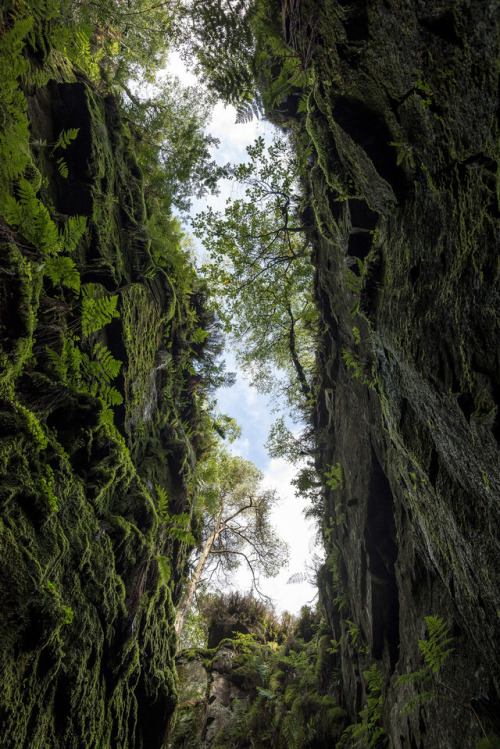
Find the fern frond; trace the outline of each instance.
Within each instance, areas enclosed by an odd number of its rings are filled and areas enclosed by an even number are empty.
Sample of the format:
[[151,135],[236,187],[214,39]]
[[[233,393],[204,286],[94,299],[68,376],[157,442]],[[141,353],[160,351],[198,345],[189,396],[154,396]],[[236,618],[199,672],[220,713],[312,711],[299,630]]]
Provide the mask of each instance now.
[[84,335],[88,337],[92,332],[96,332],[109,323],[112,319],[121,316],[117,309],[118,296],[109,297],[105,296],[95,298],[96,289],[94,284],[88,284],[83,288],[82,309],[82,330]]
[[72,128],[70,129],[61,131],[59,136],[53,147],[53,152],[58,148],[65,150],[77,136],[80,128]]
[[55,350],[47,346],[45,351],[52,376],[65,383],[67,376],[67,367],[63,356],[59,355]]
[[165,523],[169,521],[170,517],[168,513],[168,499],[167,492],[160,486],[156,485],[155,488],[158,497],[157,506],[157,512],[161,522]]
[[243,101],[236,105],[236,124],[250,122],[254,119],[261,119],[263,115],[263,107],[261,102],[257,97],[249,101]]
[[64,178],[68,178],[68,167],[64,159],[61,157],[56,160],[57,168],[60,175]]
[[101,413],[101,423],[110,427],[114,427],[114,415],[113,411],[107,403],[103,403],[103,407]]
[[171,575],[171,570],[170,561],[168,557],[157,555],[155,558],[158,564],[158,567],[162,581],[166,584],[169,582]]
[[19,181],[18,190],[18,195],[20,203],[24,207],[32,207],[36,201],[36,195],[35,191],[33,187],[29,181],[23,178]]
[[101,368],[101,375],[105,382],[109,383],[118,376],[122,365],[121,361],[115,359],[107,347],[99,342],[94,345],[93,353],[94,357],[98,361]]
[[123,398],[119,391],[116,388],[105,383],[97,383],[97,388],[93,394],[100,398],[106,406],[112,406],[121,405],[123,402]]
[[419,640],[419,648],[424,657],[425,662],[432,673],[435,673],[439,671],[450,654],[454,651],[454,647],[449,647],[453,641],[454,637],[450,637],[450,630],[443,618],[433,615],[425,617],[425,620],[429,635],[427,640]]
[[294,573],[286,582],[286,584],[296,584],[301,583],[307,581],[307,574],[304,572],[297,572],[299,573]]
[[75,249],[84,233],[86,228],[86,217],[82,216],[73,216],[67,220],[59,236],[61,245],[64,250],[69,253]]
[[80,275],[76,267],[74,262],[71,258],[64,256],[57,256],[50,259],[45,263],[44,272],[50,279],[54,285],[60,283],[68,288],[72,289],[78,293],[80,290]]
[[22,207],[15,198],[8,194],[4,196],[4,202],[2,208],[3,217],[8,224],[13,227],[19,226],[22,220]]

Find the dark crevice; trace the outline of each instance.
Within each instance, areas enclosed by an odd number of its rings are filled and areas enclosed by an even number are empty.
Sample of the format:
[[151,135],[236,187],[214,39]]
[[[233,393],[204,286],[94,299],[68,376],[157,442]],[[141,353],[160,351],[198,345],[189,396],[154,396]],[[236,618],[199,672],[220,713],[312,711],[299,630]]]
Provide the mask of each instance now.
[[432,448],[431,457],[429,469],[428,474],[430,482],[434,488],[436,484],[439,471],[439,456],[436,449]]
[[373,644],[372,649],[374,659],[382,659],[386,652],[389,657],[391,669],[394,669],[399,656],[398,650],[399,642],[399,609],[398,592],[395,573],[395,564],[398,554],[392,492],[387,478],[372,448],[372,469],[370,481],[367,515],[365,530],[365,541],[368,560],[368,570],[371,581],[372,631]]

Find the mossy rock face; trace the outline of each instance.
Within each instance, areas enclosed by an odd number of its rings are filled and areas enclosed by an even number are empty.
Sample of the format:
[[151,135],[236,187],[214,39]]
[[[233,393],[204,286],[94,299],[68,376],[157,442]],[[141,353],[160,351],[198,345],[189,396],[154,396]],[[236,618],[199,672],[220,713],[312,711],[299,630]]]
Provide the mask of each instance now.
[[[190,436],[196,432],[202,406],[188,375],[193,317],[187,316],[191,287],[185,271],[180,291],[167,264],[151,273],[143,179],[116,101],[85,82],[50,82],[27,95],[32,138],[52,144],[62,130],[80,128],[77,136],[64,152],[68,177],[56,170],[48,148],[37,147],[25,177],[56,223],[76,214],[86,217],[86,229],[66,263],[79,283],[71,287],[47,276],[43,248],[19,241],[19,234],[3,227],[0,245],[0,575],[0,656],[3,664],[0,691],[0,732],[5,749],[25,747],[143,749],[163,748],[177,701],[173,594],[185,564],[186,548],[168,539],[156,513],[155,485],[167,490],[171,512],[184,512],[187,506],[187,483],[197,455]],[[84,332],[82,324],[83,287],[109,303],[116,313]],[[97,367],[111,367],[113,394],[106,400]]]
[[[289,745],[304,749],[327,749],[340,738],[346,714],[331,693],[335,676],[332,670],[324,680],[320,674],[328,659],[316,632],[308,644],[293,637],[280,646],[270,647],[257,641],[243,645],[237,640],[224,640],[208,654],[206,650],[182,651],[176,659],[179,676],[179,708],[176,725],[169,738],[168,749],[197,749],[201,746],[211,749],[246,749],[249,745],[261,749],[288,749]],[[207,654],[213,657],[207,660]]]

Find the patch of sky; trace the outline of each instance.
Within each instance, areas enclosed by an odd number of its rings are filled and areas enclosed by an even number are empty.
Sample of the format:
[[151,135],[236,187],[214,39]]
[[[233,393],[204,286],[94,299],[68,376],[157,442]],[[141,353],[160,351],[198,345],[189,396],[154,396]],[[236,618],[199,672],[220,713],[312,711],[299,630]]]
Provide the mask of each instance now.
[[[282,500],[274,511],[273,520],[280,536],[290,545],[289,565],[275,578],[261,580],[260,589],[271,598],[277,610],[297,614],[303,605],[311,602],[316,593],[316,588],[307,582],[291,585],[286,583],[292,574],[305,571],[314,553],[319,551],[314,543],[315,531],[314,525],[303,517],[304,503],[295,496],[295,490],[291,483],[297,471],[296,467],[282,459],[270,459],[264,446],[268,438],[270,427],[276,417],[276,403],[270,404],[268,398],[255,390],[238,366],[234,355],[229,349],[224,353],[227,371],[236,372],[236,382],[232,387],[220,389],[216,395],[220,411],[236,419],[242,429],[241,437],[232,445],[232,451],[251,461],[264,473],[264,488],[276,488]],[[213,149],[213,159],[221,166],[230,163],[241,163],[247,160],[246,147],[254,142],[261,135],[269,146],[276,128],[267,121],[255,119],[247,123],[236,124],[236,113],[235,108],[218,103],[213,110],[209,131],[219,142],[219,146]],[[191,214],[195,215],[209,206],[216,211],[223,211],[228,197],[234,197],[235,185],[229,180],[220,180],[218,195],[212,195],[200,200],[193,200]],[[170,56],[169,73],[176,75],[183,85],[199,85],[196,77],[187,71],[180,57],[174,53]],[[251,589],[251,575],[242,567],[234,577],[232,586],[244,591]],[[203,247],[195,239],[195,250],[201,262],[203,258]],[[298,429],[289,419],[288,426],[292,429]]]

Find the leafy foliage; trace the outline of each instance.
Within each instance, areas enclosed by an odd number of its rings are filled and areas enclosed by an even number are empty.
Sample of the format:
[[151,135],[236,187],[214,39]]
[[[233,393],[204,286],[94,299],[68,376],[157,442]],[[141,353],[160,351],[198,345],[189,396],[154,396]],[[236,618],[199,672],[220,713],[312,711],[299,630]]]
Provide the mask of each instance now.
[[[300,159],[294,158],[285,139],[276,139],[266,152],[263,138],[258,138],[254,145],[247,148],[251,162],[230,168],[230,173],[245,189],[245,198],[228,199],[224,216],[209,209],[195,218],[195,232],[204,242],[209,258],[203,269],[220,319],[235,345],[239,362],[249,373],[255,386],[263,392],[279,393],[295,408],[303,406],[309,400],[311,374],[314,366],[315,334],[317,314],[312,298],[312,268],[309,257],[307,230],[301,222],[298,183],[302,168]],[[276,368],[285,375],[276,376]]]
[[408,683],[416,685],[420,690],[415,697],[409,700],[403,709],[407,711],[412,710],[419,704],[439,696],[436,690],[437,685],[436,677],[446,661],[455,649],[451,646],[453,642],[448,626],[442,618],[435,615],[425,617],[428,634],[428,638],[418,641],[419,648],[424,660],[423,669],[398,676],[397,684],[404,684]]
[[53,151],[59,148],[66,150],[67,148],[77,136],[80,128],[72,128],[70,129],[61,131],[53,147]]
[[205,131],[211,112],[211,106],[204,91],[198,86],[184,87],[175,76],[165,75],[154,84],[148,87],[148,98],[140,98],[124,86],[128,97],[123,99],[123,106],[127,116],[131,133],[137,142],[137,154],[140,163],[144,168],[148,201],[167,214],[172,205],[183,211],[189,210],[192,197],[200,198],[207,194],[217,192],[218,179],[225,174],[224,169],[218,167],[212,157],[210,150],[218,145],[218,141]]
[[117,309],[118,296],[97,296],[98,291],[95,285],[91,283],[84,286],[82,290],[82,331],[85,336],[89,336],[90,334],[99,330],[106,325],[110,323],[112,319],[120,316]]
[[48,260],[45,265],[44,270],[46,274],[50,279],[54,285],[60,283],[68,288],[72,289],[78,293],[80,290],[80,275],[73,260],[66,256],[56,256]]
[[332,465],[329,470],[325,472],[325,481],[328,487],[333,491],[335,491],[343,488],[342,468],[340,463],[338,463],[334,466]]
[[211,92],[230,104],[237,104],[242,101],[251,101],[255,87],[252,63],[254,43],[250,22],[253,4],[243,0],[223,0],[200,3],[195,0],[183,3],[179,17],[177,33],[184,50],[184,58],[194,60],[195,70]]
[[[321,627],[317,620],[306,641],[300,636],[303,611],[300,620],[294,622],[292,629],[281,643],[260,642],[250,633],[237,633],[233,638],[234,656],[232,674],[250,695],[250,699],[238,705],[238,700],[232,705],[229,720],[216,736],[215,745],[221,749],[242,749],[250,744],[260,749],[266,747],[273,749],[329,749],[342,732],[341,726],[345,713],[338,705],[331,692],[337,673],[325,666],[330,657],[324,644]],[[331,680],[322,676],[328,672]],[[180,744],[174,743],[176,749]]]
[[375,663],[363,674],[367,684],[367,690],[366,707],[361,710],[359,714],[361,719],[359,723],[348,725],[335,748],[350,747],[360,749],[366,749],[366,747],[376,747],[386,745],[385,732],[380,723],[382,715],[383,701],[382,696],[383,676]]

